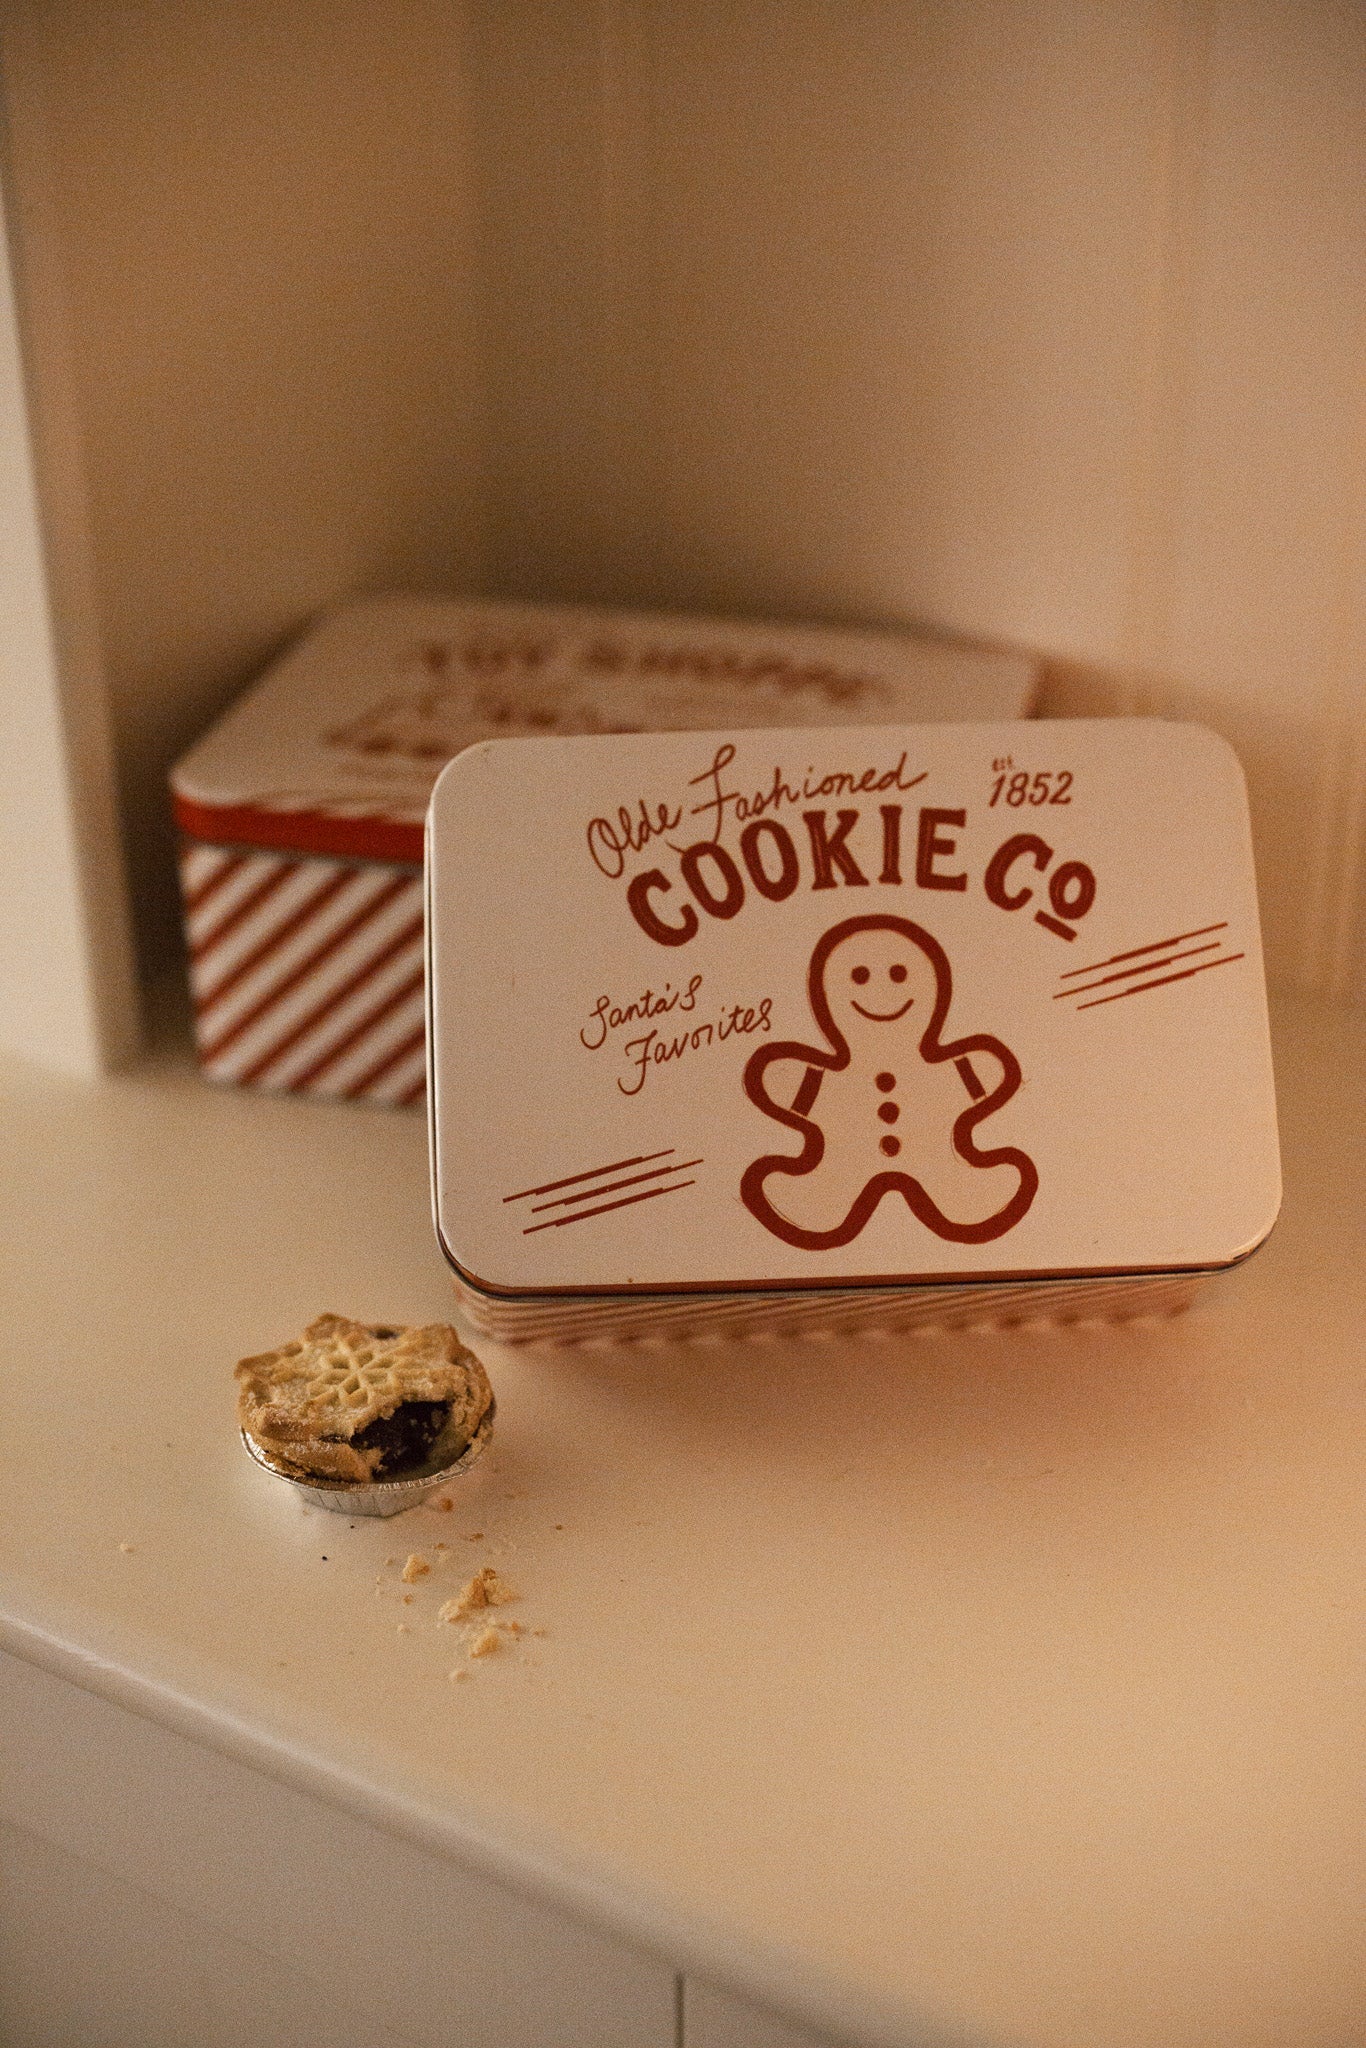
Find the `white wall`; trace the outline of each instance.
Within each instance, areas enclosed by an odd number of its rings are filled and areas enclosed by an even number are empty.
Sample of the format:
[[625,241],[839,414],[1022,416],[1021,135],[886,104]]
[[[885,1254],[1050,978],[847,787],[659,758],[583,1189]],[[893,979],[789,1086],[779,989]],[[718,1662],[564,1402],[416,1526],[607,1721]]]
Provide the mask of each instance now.
[[[78,478],[80,457],[63,430],[69,423],[29,403],[9,267],[0,260],[0,1047],[68,1072],[87,1076],[126,1059],[136,1046],[138,1030],[128,899],[116,809],[109,711],[93,621]],[[0,212],[0,251],[17,230],[7,204]],[[39,494],[34,445],[46,456],[47,493]],[[62,517],[75,495],[75,520]]]
[[1366,994],[1366,906],[1362,891],[1366,718],[1362,369],[1366,319],[1366,12],[1349,0],[867,0],[607,0],[596,8],[488,2],[475,10],[485,274],[492,292],[490,577],[498,588],[929,624],[1045,652],[1054,710],[1135,708],[1208,718],[1239,746],[1252,780],[1269,955],[1282,980]]
[[465,584],[479,579],[476,430],[480,400],[474,357],[462,9],[438,0],[378,8],[368,0],[219,0],[207,7],[166,0],[16,0],[1,15],[13,185],[20,205],[41,211],[47,232],[26,238],[20,281],[63,296],[73,345],[66,366],[43,344],[33,352],[38,382],[57,380],[82,432],[91,559],[119,754],[119,786],[146,966],[165,958],[176,922],[165,768],[259,666],[321,606],[348,589]]
[[486,0],[377,9],[358,0],[229,0],[204,10],[166,0],[21,0],[6,34],[16,187],[50,195],[45,260],[60,269],[77,339],[71,386],[89,483],[91,548],[146,955],[163,948],[173,915],[160,789],[165,763],[287,631],[335,593],[395,583],[929,625],[1043,652],[1053,710],[1139,708],[1206,717],[1239,746],[1252,780],[1269,956],[1281,980],[1366,996],[1366,709],[1361,370],[1366,294],[1366,12],[1353,0]]

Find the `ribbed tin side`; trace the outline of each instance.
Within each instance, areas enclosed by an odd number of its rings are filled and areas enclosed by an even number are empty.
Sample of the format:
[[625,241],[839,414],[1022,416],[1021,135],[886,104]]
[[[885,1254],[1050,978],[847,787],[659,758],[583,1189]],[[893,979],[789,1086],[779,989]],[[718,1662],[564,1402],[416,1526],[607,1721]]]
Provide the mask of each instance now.
[[1093,1320],[1119,1322],[1145,1316],[1175,1314],[1186,1307],[1211,1275],[1187,1273],[897,1288],[813,1289],[796,1292],[555,1297],[507,1299],[490,1296],[455,1277],[455,1290],[464,1316],[478,1333],[508,1344],[561,1345],[638,1342],[680,1342],[725,1336],[751,1341],[790,1336],[829,1337],[862,1332],[998,1328],[1026,1324],[1058,1325]]

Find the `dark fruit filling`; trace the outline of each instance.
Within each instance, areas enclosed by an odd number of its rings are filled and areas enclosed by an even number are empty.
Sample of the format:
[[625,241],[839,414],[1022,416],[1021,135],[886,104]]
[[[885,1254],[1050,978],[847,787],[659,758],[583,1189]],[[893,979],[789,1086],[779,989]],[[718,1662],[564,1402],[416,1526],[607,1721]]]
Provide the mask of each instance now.
[[439,1401],[411,1401],[399,1405],[389,1417],[376,1420],[350,1439],[355,1448],[362,1452],[379,1449],[382,1455],[373,1472],[375,1478],[391,1477],[425,1463],[451,1412],[451,1403]]

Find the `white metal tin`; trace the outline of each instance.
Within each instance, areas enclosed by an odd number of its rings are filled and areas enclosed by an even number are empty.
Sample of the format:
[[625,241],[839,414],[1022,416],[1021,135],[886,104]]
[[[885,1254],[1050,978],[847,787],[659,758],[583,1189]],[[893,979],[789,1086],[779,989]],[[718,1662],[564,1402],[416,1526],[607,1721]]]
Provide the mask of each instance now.
[[1033,698],[1034,665],[1024,657],[945,645],[915,637],[466,600],[393,596],[347,604],[304,637],[177,763],[171,782],[182,839],[181,878],[197,1045],[203,1071],[216,1081],[275,1091],[403,1105],[418,1101],[425,1090],[421,877],[423,816],[441,766],[470,742],[496,735],[1019,715]]
[[1232,751],[1205,729],[1144,720],[494,741],[469,748],[440,777],[429,819],[428,998],[437,1232],[474,1319],[504,1337],[841,1319],[936,1321],[1038,1313],[1128,1312],[1187,1291],[1191,1277],[1238,1262],[1265,1237],[1279,1207],[1279,1154],[1244,779]]

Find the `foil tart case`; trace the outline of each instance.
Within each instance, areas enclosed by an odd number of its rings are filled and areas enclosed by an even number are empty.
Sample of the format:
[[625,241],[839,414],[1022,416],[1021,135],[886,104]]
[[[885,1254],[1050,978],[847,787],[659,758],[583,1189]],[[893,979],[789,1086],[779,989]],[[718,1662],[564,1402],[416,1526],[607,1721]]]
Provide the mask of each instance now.
[[323,1509],[352,1516],[388,1517],[420,1504],[433,1490],[458,1478],[479,1459],[491,1438],[497,1403],[492,1399],[474,1434],[452,1456],[451,1425],[433,1446],[431,1456],[412,1472],[359,1485],[305,1474],[275,1455],[243,1429],[239,1431],[244,1448],[256,1464]]
[[1274,1096],[1245,784],[1232,750],[1205,729],[1142,719],[490,741],[460,755],[438,782],[428,823],[428,987],[433,1180],[437,1230],[469,1319],[503,1339],[939,1323],[1141,1313],[1181,1304],[1202,1276],[1238,1263],[1270,1231],[1281,1197]]

